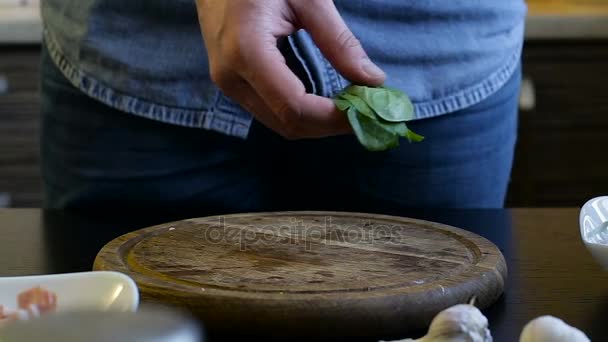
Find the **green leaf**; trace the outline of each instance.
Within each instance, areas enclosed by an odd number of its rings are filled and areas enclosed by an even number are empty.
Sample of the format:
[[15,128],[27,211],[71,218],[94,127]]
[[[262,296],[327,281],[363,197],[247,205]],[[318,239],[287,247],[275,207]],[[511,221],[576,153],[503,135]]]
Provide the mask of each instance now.
[[420,142],[424,140],[424,137],[408,129],[407,135],[405,137],[411,142]]
[[410,130],[407,126],[405,122],[396,123],[381,121],[379,123],[387,129],[402,137],[407,138],[409,142],[421,142],[424,138],[424,137]]
[[399,122],[412,120],[414,116],[414,108],[412,103],[408,96],[396,89],[384,87],[375,88],[355,85],[352,85],[346,88],[345,92],[358,97],[364,101],[382,119],[391,122]]
[[340,93],[339,97],[349,102],[356,108],[358,112],[370,118],[375,119],[376,115],[372,109],[365,101],[358,97],[354,95],[345,92],[341,94]]
[[410,130],[405,123],[406,122],[395,123],[383,121],[379,121],[379,124],[383,126],[385,129],[390,131],[397,135],[408,139],[409,142],[421,142],[425,138]]
[[[389,107],[391,108],[387,109],[396,117],[402,118],[403,119],[398,121],[409,121],[414,119],[414,106],[412,102],[408,96],[404,93],[397,89],[386,87],[382,87],[389,92],[390,96]],[[385,118],[383,118],[388,121],[392,121]]]
[[399,146],[399,137],[407,138],[411,142],[419,142],[425,138],[409,130],[405,122],[414,118],[414,107],[407,95],[395,89],[384,87],[368,87],[351,85],[335,98],[334,102],[341,111],[345,112],[359,142],[370,151],[382,151]]
[[333,100],[333,101],[336,106],[340,111],[345,112],[353,105],[347,100],[339,98],[337,98]]
[[377,120],[368,117],[358,112],[355,107],[350,107],[347,113],[349,121],[359,141],[364,147],[370,151],[383,151],[392,148],[397,147],[399,143],[398,135],[388,129]]
[[383,121],[378,121],[378,124],[382,125],[386,129],[392,132],[397,135],[404,137],[406,136],[409,130],[406,124],[403,122],[396,123]]
[[370,89],[379,89],[377,88],[372,88],[364,86],[354,85],[355,84],[348,86],[344,91],[344,93],[347,93],[358,97],[365,101],[367,104],[371,106],[371,94],[372,90]]

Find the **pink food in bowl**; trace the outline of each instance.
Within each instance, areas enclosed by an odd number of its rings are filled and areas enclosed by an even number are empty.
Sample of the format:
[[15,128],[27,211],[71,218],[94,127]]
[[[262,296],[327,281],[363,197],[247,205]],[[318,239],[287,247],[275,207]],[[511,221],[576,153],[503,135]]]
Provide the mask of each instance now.
[[56,294],[38,286],[19,293],[17,297],[18,308],[15,310],[8,309],[2,305],[0,305],[0,325],[9,322],[19,320],[25,320],[37,317],[44,314],[50,313],[55,311],[57,306],[57,298]]

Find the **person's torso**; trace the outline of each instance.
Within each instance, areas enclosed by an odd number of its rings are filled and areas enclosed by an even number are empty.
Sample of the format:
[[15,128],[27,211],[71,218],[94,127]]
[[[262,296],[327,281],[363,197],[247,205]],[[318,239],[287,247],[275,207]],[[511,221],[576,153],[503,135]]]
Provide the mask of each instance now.
[[[526,7],[523,0],[488,1],[484,0],[335,0],[336,4],[349,26],[360,40],[372,59],[388,73],[387,85],[406,91],[415,102],[418,118],[439,115],[478,102],[505,83],[518,62],[522,44]],[[44,0],[42,8],[47,44],[74,69],[116,93],[168,108],[179,108],[197,112],[218,112],[223,102],[230,104],[210,80],[206,54],[198,23],[194,0]],[[325,60],[304,31],[290,38],[291,45],[313,90],[320,95],[331,96],[348,84]],[[224,113],[236,116],[246,121],[246,113]]]

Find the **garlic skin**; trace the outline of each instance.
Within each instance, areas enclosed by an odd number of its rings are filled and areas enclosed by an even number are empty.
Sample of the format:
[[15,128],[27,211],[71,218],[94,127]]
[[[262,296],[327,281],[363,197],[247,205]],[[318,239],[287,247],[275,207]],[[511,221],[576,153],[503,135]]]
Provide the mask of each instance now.
[[488,320],[475,306],[467,304],[461,304],[449,308],[439,313],[432,321],[427,335],[417,340],[407,339],[393,342],[492,342],[493,340],[490,332],[488,328]]
[[520,342],[589,342],[590,340],[583,332],[569,325],[560,319],[552,316],[541,316],[529,322],[524,328],[520,337]]

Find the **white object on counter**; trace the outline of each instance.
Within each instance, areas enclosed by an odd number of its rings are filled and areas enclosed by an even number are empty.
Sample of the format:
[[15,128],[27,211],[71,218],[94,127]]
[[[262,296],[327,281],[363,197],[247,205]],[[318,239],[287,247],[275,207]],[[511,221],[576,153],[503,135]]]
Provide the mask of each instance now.
[[0,329],[0,342],[36,342],[40,341],[51,342],[102,342],[117,341],[140,342],[205,342],[203,327],[198,324],[195,319],[184,312],[164,307],[148,307],[143,307],[137,313],[129,312],[82,312],[51,315],[28,321],[20,321]]
[[541,316],[528,323],[524,328],[520,337],[520,342],[590,342],[589,338],[581,331],[569,325],[560,319],[552,316]]
[[42,35],[42,24],[40,14],[40,10],[38,6],[24,6],[20,7],[4,6],[0,6],[0,43],[21,43],[25,44],[34,43],[40,43]]
[[392,342],[459,342],[463,341],[472,342],[492,342],[493,338],[488,327],[488,321],[478,308],[469,304],[458,304],[442,311],[432,320],[427,335],[417,340],[409,339]]
[[594,198],[584,204],[581,210],[579,220],[581,237],[587,248],[598,262],[608,271],[608,196]]
[[0,0],[0,8],[7,7],[34,7],[39,6],[40,2],[39,0]]
[[108,311],[131,312],[137,309],[139,302],[139,291],[134,281],[126,275],[116,272],[98,271],[96,272],[89,272],[34,276],[10,277],[0,277],[0,305],[10,308],[17,308],[17,296],[22,292],[31,288],[39,286],[56,294],[57,298],[57,313],[83,310],[92,311]]

